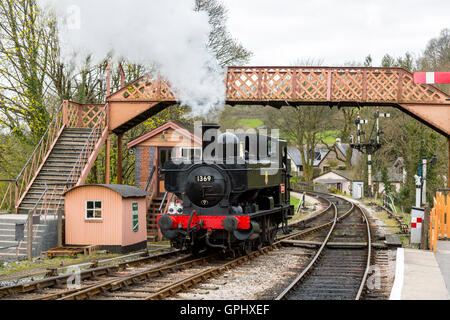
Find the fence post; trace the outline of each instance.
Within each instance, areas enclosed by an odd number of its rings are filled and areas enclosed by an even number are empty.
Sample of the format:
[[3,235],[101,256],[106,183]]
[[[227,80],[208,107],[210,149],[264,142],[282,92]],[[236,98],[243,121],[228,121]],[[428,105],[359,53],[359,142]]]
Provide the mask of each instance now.
[[33,235],[33,212],[34,211],[30,210],[28,216],[28,225],[27,244],[27,256],[28,260],[32,260],[32,253]]
[[430,235],[429,232],[430,212],[430,207],[427,205],[425,205],[424,212],[424,218],[422,222],[422,233],[421,238],[420,249],[425,250],[429,249],[428,248],[429,238]]
[[14,209],[14,213],[18,213],[18,183],[16,179],[15,182],[15,187],[14,185],[15,191],[13,192],[15,192]]
[[58,231],[58,242],[57,246],[60,247],[64,246],[63,245],[63,240],[62,233],[63,229],[62,226],[62,222],[63,208],[59,207],[61,208],[58,208],[58,223],[57,227]]

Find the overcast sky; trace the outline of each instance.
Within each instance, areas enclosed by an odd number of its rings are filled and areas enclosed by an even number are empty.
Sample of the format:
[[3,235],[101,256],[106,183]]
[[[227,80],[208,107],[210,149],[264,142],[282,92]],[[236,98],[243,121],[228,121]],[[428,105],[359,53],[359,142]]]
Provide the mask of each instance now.
[[249,65],[290,65],[299,60],[314,59],[323,61],[322,65],[340,65],[352,61],[362,62],[367,55],[371,54],[374,66],[378,66],[385,53],[398,57],[409,51],[416,56],[422,52],[430,39],[439,36],[441,29],[450,28],[450,0],[309,0],[222,0],[228,10],[228,27],[234,37],[254,53]]

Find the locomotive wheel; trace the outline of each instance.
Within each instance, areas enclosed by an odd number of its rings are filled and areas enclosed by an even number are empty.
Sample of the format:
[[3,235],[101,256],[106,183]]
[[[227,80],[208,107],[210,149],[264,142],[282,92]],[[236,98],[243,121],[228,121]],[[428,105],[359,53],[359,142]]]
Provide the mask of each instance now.
[[269,219],[268,222],[268,224],[266,232],[266,239],[268,244],[271,245],[274,243],[277,232],[277,226],[273,221]]
[[247,240],[246,242],[245,240],[244,247],[244,251],[246,255],[250,254],[253,250],[253,241],[249,240]]
[[200,244],[197,243],[192,246],[191,246],[190,250],[193,255],[195,256],[199,256],[200,254],[200,253],[204,247]]
[[254,241],[253,242],[253,250],[257,250],[261,249],[263,245],[261,239],[261,237],[259,237]]

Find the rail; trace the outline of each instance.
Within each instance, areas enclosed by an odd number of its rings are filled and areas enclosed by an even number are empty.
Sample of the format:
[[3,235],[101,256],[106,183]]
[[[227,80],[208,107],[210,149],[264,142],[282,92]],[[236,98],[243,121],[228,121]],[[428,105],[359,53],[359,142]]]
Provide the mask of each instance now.
[[[112,265],[107,265],[99,267],[95,267],[95,265],[91,265],[89,269],[81,270],[80,275],[81,279],[94,278],[113,271],[117,271],[124,268],[145,263],[150,263],[164,259],[171,259],[185,253],[185,251],[176,250],[153,255],[149,255],[132,260],[122,261]],[[3,287],[0,287],[0,298],[8,297],[19,294],[23,294],[41,290],[50,287],[54,287],[66,282],[73,274],[69,272],[61,275],[47,277],[42,279],[29,282],[25,285],[21,284],[17,284]],[[122,257],[117,257],[117,259],[124,258]]]
[[[351,208],[343,215],[342,215],[337,218],[337,209],[336,204],[332,204],[335,210],[335,219],[333,225],[321,245],[319,249],[307,266],[301,273],[301,274],[294,279],[285,290],[276,297],[276,301],[277,300],[285,299],[288,294],[296,286],[305,279],[307,274],[308,274],[312,271],[313,267],[317,262],[323,253],[324,249],[327,244],[329,240],[330,236],[334,231],[336,223],[344,219],[352,213],[355,209],[359,210],[363,219],[365,223],[366,233],[366,237],[367,241],[366,243],[367,251],[366,266],[364,269],[361,280],[358,284],[357,290],[355,298],[356,300],[360,299],[365,288],[368,276],[370,269],[372,250],[372,244],[371,237],[370,224],[366,214],[364,210],[357,205],[344,199],[344,198],[336,196],[336,198],[343,199],[351,204]],[[320,196],[321,192],[314,192]]]
[[372,255],[371,249],[372,245],[371,238],[370,224],[364,209],[358,206],[364,218],[366,224],[367,236],[367,243],[368,251],[366,263],[366,268],[356,297],[355,300],[360,300],[363,291],[366,285],[367,279],[368,273],[369,275],[371,260],[371,253]]
[[[185,263],[179,261],[169,266],[165,265],[158,267],[135,272],[133,274],[111,280],[109,279],[75,290],[67,290],[60,292],[53,293],[49,295],[36,298],[39,299],[89,299],[91,296],[100,295],[105,292],[110,292],[120,290],[125,290],[134,284],[143,281],[155,281],[155,278],[172,272],[190,266],[194,263],[197,264],[199,260]],[[186,289],[204,281],[213,276],[218,275],[228,270],[234,266],[245,264],[250,260],[267,253],[276,248],[280,248],[283,244],[279,241],[272,245],[252,252],[248,255],[243,256],[215,267],[210,267],[204,268],[194,275],[189,275],[181,280],[177,280],[160,288],[150,296],[143,299],[159,299]],[[0,296],[9,296],[20,293],[26,294],[45,288],[57,286],[64,282],[71,274],[48,278],[30,283],[26,287],[21,284],[9,287],[0,288]],[[111,266],[109,267],[97,268],[81,271],[80,278],[84,280],[93,277],[105,276],[110,272],[118,270],[118,266]],[[331,208],[331,203],[328,199],[323,200],[330,203],[330,205],[327,209]],[[122,265],[128,266],[129,262],[123,262]],[[136,261],[136,263],[142,263],[142,261]]]
[[299,283],[312,268],[313,266],[318,260],[323,251],[327,244],[330,237],[333,232],[335,227],[338,220],[338,211],[336,205],[333,204],[332,206],[334,209],[335,213],[332,226],[331,227],[326,237],[321,246],[312,259],[305,269],[303,270],[301,274],[294,279],[289,286],[284,289],[275,299],[276,300],[280,300],[284,298],[292,289],[295,286]]

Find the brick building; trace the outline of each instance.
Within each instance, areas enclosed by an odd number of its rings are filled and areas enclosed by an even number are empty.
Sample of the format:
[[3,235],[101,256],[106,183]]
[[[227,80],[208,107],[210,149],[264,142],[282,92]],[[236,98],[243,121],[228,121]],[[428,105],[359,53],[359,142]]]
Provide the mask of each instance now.
[[156,215],[159,211],[160,206],[165,206],[167,201],[163,204],[165,191],[164,184],[164,176],[161,172],[161,168],[165,162],[173,157],[191,158],[193,156],[199,159],[201,152],[201,139],[195,136],[190,129],[172,121],[170,121],[165,124],[128,143],[127,147],[134,150],[135,158],[135,186],[146,191],[150,194],[149,198],[147,218],[147,227],[149,240],[158,236],[156,224]]

